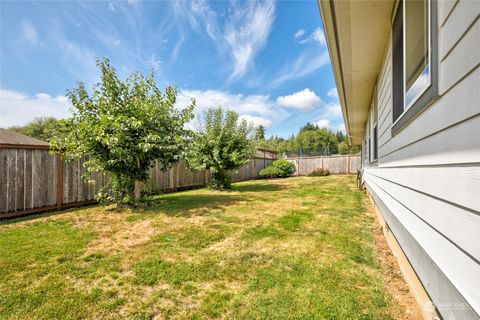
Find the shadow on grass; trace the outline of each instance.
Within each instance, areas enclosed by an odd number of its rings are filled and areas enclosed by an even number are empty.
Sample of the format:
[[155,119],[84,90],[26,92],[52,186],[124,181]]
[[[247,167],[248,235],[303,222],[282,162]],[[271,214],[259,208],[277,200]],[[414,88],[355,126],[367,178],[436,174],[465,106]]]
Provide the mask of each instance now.
[[268,180],[263,183],[257,184],[246,184],[234,185],[232,189],[232,191],[243,192],[272,192],[279,191],[285,189],[285,186],[276,184],[268,184]]
[[220,192],[210,191],[198,193],[188,192],[181,192],[165,195],[153,196],[149,198],[152,204],[145,212],[152,213],[155,211],[166,214],[170,216],[187,217],[195,215],[207,215],[217,210],[224,211],[225,206],[230,206],[240,202],[250,202],[259,199],[253,195],[247,195],[242,193],[249,192],[261,193],[266,192],[270,193],[284,189],[285,186],[269,184],[266,180],[264,183],[256,184],[234,184],[231,190],[222,191]]
[[[147,202],[150,202],[147,209],[143,210],[132,208],[133,212],[140,216],[143,214],[163,213],[170,216],[189,217],[195,215],[205,215],[214,210],[223,210],[227,206],[233,205],[239,202],[247,202],[258,199],[251,195],[248,196],[241,193],[249,192],[262,193],[269,193],[282,190],[287,187],[277,184],[270,184],[268,180],[264,180],[259,183],[251,184],[235,183],[230,190],[220,192],[210,191],[197,194],[190,191],[173,193],[147,197]],[[95,206],[95,205],[85,206],[58,211],[53,211],[4,220],[0,222],[0,226],[25,221],[32,221],[38,219],[81,210]],[[238,191],[240,194],[233,193]]]
[[221,192],[213,192],[201,194],[181,193],[170,194],[166,196],[157,196],[151,197],[153,205],[143,212],[150,214],[156,212],[165,214],[170,216],[183,217],[190,217],[194,215],[208,215],[211,211],[218,210],[224,211],[223,210],[225,206],[229,206],[241,201],[248,201],[248,198],[237,194],[238,195],[233,194],[228,191]]
[[48,211],[40,213],[34,213],[27,215],[14,218],[6,218],[2,220],[0,220],[0,226],[13,224],[26,221],[33,221],[41,218],[45,218],[58,215],[63,214],[70,212],[74,212],[98,206],[97,204],[91,204],[87,205],[83,205],[83,206],[59,210]]

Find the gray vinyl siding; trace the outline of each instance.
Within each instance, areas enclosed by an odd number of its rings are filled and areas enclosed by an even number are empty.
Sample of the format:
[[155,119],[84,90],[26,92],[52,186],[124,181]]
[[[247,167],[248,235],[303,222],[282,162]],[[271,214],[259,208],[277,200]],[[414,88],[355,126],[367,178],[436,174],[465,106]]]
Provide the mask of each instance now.
[[[480,1],[461,0],[457,1],[438,1],[438,13],[439,97],[399,132],[392,136],[392,47],[390,39],[385,53],[384,62],[377,80],[378,126],[378,166],[369,166],[369,161],[363,161],[365,183],[424,286],[444,319],[480,319],[480,179]],[[369,126],[367,121],[364,139],[369,137]]]

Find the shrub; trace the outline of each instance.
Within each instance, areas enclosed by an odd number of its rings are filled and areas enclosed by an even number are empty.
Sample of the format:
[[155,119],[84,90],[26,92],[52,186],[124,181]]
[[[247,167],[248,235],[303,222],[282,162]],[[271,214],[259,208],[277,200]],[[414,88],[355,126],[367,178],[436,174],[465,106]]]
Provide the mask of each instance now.
[[307,175],[310,176],[326,176],[330,175],[330,174],[329,170],[325,169],[321,169],[323,168],[319,169],[318,169],[314,171]]
[[260,171],[260,175],[263,177],[275,178],[276,177],[287,177],[294,173],[295,171],[295,165],[292,163],[282,159],[273,162],[266,168],[265,168]]
[[261,177],[272,178],[282,177],[284,173],[283,172],[283,171],[278,168],[277,168],[270,165],[269,166],[261,170],[260,171],[259,173]]

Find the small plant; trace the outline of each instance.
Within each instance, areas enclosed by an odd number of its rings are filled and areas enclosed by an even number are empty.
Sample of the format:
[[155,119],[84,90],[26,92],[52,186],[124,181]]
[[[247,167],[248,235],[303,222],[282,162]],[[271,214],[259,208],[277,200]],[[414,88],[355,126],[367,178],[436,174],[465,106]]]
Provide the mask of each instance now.
[[328,169],[325,169],[322,168],[315,170],[312,172],[307,175],[309,176],[326,176],[330,175],[330,173]]
[[260,176],[264,177],[273,178],[284,178],[289,176],[295,172],[295,165],[292,163],[283,159],[280,159],[275,161],[268,165],[268,167],[261,170],[260,172]]

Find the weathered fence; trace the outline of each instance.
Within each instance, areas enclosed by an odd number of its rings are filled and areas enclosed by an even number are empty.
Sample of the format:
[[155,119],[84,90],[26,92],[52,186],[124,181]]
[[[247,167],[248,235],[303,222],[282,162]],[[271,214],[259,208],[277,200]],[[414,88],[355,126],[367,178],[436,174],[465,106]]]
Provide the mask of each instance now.
[[321,156],[305,157],[287,158],[285,159],[295,164],[296,168],[296,175],[307,175],[318,169],[327,169],[330,173],[335,174],[351,174],[356,173],[361,167],[361,160],[360,155],[334,155],[330,156]]
[[[94,185],[88,183],[81,177],[85,172],[82,159],[71,162],[65,162],[57,155],[49,154],[48,146],[2,145],[0,149],[0,219],[83,205],[95,202],[95,193],[108,182],[107,176],[99,173],[92,173],[89,178],[95,181]],[[190,171],[182,161],[163,172],[158,164],[150,168],[150,179],[144,186],[144,191],[148,193],[173,191],[203,186],[210,182],[210,175],[208,171]],[[265,167],[276,158],[277,153],[264,149],[258,149],[256,156],[236,172],[232,172],[232,181],[240,181],[252,179],[259,177],[259,171]]]

